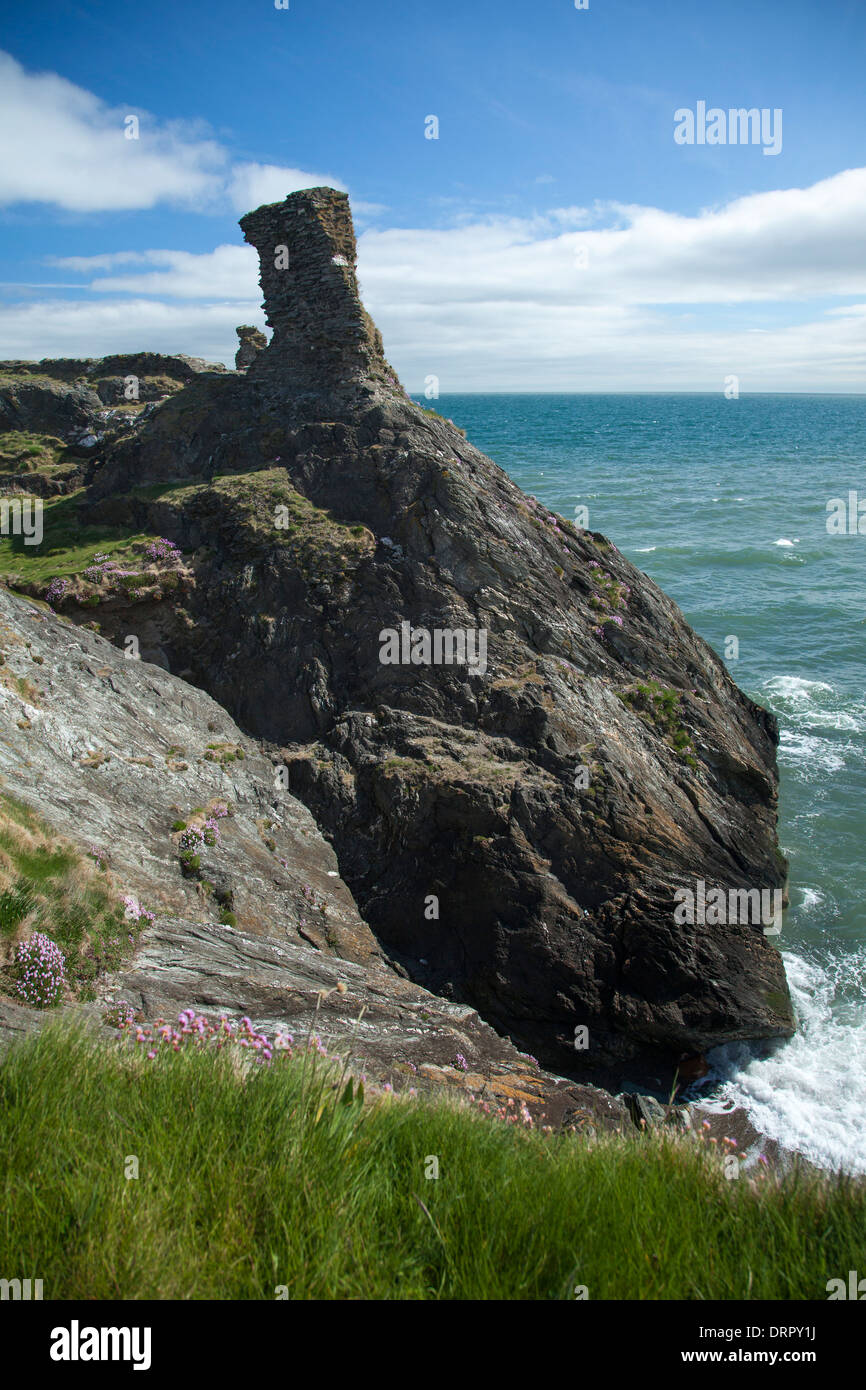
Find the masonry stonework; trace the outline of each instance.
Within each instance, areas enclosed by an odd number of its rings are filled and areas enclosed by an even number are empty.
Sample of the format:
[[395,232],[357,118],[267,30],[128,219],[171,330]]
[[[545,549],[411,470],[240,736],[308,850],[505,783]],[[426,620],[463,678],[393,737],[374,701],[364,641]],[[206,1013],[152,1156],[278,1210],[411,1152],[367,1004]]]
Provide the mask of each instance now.
[[260,279],[267,322],[274,332],[270,345],[256,356],[247,369],[250,379],[279,378],[280,384],[307,395],[344,397],[353,394],[353,389],[380,383],[403,391],[384,357],[381,336],[361,303],[356,276],[356,244],[347,194],[321,186],[292,193],[282,202],[262,206],[239,220],[245,238],[260,254]]

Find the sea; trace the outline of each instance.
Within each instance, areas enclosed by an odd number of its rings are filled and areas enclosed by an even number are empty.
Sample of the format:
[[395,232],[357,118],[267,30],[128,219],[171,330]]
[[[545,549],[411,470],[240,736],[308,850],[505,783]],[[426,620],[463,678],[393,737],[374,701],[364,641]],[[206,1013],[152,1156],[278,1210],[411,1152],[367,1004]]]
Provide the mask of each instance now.
[[590,529],[602,532],[678,603],[688,621],[724,659],[740,688],[779,717],[780,843],[790,862],[790,905],[777,943],[782,952],[798,1020],[797,1034],[785,1044],[724,1046],[709,1055],[711,1073],[701,1085],[701,1105],[722,1111],[743,1108],[757,1131],[827,1169],[866,1174],[866,534],[829,534],[828,504],[858,492],[866,513],[866,395],[744,394],[732,400],[720,394],[467,394],[417,400],[452,420],[524,490],[567,518],[586,506]]

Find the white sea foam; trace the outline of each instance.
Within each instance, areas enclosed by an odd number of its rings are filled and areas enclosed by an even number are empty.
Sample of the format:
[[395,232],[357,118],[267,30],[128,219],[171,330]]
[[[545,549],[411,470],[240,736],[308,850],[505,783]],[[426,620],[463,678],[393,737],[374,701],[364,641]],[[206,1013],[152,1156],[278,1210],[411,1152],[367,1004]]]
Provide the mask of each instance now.
[[805,913],[809,913],[815,909],[822,906],[826,900],[826,896],[821,890],[799,885],[799,890],[802,895],[802,900],[800,906],[800,910]]
[[866,949],[818,962],[788,951],[782,954],[799,1024],[796,1037],[760,1058],[745,1044],[729,1045],[709,1053],[711,1073],[706,1082],[714,1086],[713,1098],[699,1101],[703,1108],[720,1112],[744,1107],[756,1129],[787,1148],[797,1150],[822,1167],[866,1174],[866,1127],[862,1126],[866,1103],[866,1000],[863,987],[866,976]]
[[[799,945],[783,954],[799,1027],[794,1039],[769,1049],[736,1044],[710,1053],[712,1100],[700,1103],[719,1112],[742,1106],[759,1132],[827,1168],[866,1175],[866,1021],[866,945],[850,945],[832,952],[822,944],[811,948]],[[779,761],[799,783],[831,788],[834,778],[845,768],[849,779],[866,762],[866,705],[862,693],[819,679],[786,673],[769,679],[763,687],[764,697],[781,719]],[[841,910],[825,887],[792,886],[793,916],[799,921],[804,939],[827,941],[826,930]],[[821,813],[813,793],[797,815],[798,823]]]
[[790,675],[781,675],[770,678],[763,686],[773,709],[794,728],[801,730],[818,730],[866,732],[866,703],[861,699],[855,699],[840,693],[828,682]]
[[782,765],[796,770],[806,782],[813,780],[815,776],[840,771],[846,767],[845,750],[817,735],[795,730],[783,729],[780,734],[779,760]]
[[655,546],[649,546],[645,547],[640,547],[636,548],[636,553],[649,553],[654,551],[658,548]]
[[834,687],[827,682],[791,675],[780,675],[770,678],[766,683],[766,688],[768,692],[777,694],[783,699],[805,703],[812,701],[821,696],[834,693]]

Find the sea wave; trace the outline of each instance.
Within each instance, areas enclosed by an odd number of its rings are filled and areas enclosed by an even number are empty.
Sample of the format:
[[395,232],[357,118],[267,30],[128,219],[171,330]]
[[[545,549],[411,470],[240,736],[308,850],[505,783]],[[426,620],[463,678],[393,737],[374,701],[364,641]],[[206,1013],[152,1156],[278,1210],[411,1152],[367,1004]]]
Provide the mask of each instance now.
[[866,1107],[866,946],[855,951],[828,955],[823,959],[784,951],[783,958],[798,1022],[798,1034],[766,1055],[758,1056],[748,1044],[734,1044],[713,1050],[708,1056],[711,1071],[700,1087],[712,1093],[698,1102],[703,1109],[721,1112],[743,1107],[758,1132],[825,1168],[866,1175],[866,1132],[862,1120]]
[[829,682],[792,675],[778,675],[766,680],[763,689],[773,710],[798,730],[818,730],[866,732],[866,701],[840,692]]
[[802,895],[802,900],[800,904],[800,911],[807,913],[811,913],[814,909],[819,908],[826,902],[826,895],[821,890],[801,885],[798,886],[799,891]]
[[847,765],[846,755],[856,751],[848,747],[841,747],[825,738],[796,730],[782,729],[780,734],[779,759],[782,766],[797,772],[805,782],[813,781],[815,777],[843,770]]

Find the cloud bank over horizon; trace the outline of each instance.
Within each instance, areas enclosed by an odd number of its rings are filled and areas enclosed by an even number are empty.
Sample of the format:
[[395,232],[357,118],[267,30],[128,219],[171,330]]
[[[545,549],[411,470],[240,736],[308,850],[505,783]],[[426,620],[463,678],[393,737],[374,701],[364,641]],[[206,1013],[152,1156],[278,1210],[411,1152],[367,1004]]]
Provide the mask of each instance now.
[[[523,216],[457,211],[446,226],[387,226],[384,207],[352,198],[359,224],[359,277],[365,302],[382,331],[388,355],[410,391],[435,374],[442,390],[721,390],[726,376],[736,374],[742,390],[863,390],[866,375],[866,168],[849,168],[807,185],[748,194],[692,214],[610,200]],[[5,280],[6,303],[0,306],[0,357],[93,356],[144,349],[184,352],[233,364],[236,323],[263,325],[255,252],[239,239],[204,250],[116,248],[130,214],[165,206],[204,217],[235,215],[317,183],[347,188],[336,176],[250,159],[235,161],[204,124],[158,122],[143,112],[115,107],[54,73],[29,73],[9,55],[0,54],[0,130],[7,131],[0,168],[0,206],[12,209],[38,204],[92,222],[93,255],[43,256],[45,289],[65,287],[76,297],[34,296],[40,285],[21,280],[21,298],[9,303],[16,282]],[[139,116],[141,138],[126,140],[123,121]]]

